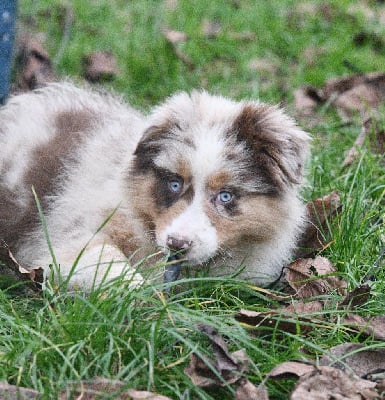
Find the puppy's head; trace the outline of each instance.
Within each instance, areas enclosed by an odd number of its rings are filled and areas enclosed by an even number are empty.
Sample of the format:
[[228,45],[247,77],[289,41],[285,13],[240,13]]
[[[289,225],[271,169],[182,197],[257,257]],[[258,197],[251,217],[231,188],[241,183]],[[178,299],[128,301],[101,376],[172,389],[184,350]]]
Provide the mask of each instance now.
[[138,213],[148,225],[148,229],[153,231],[157,245],[163,248],[183,251],[190,264],[200,264],[220,253],[246,242],[270,242],[284,229],[290,217],[290,203],[296,197],[298,186],[302,182],[303,167],[308,151],[309,136],[297,127],[293,121],[278,108],[256,102],[236,102],[202,92],[194,92],[190,95],[184,93],[176,95],[154,111],[147,129],[135,152],[131,172],[130,190],[134,197],[134,204]]

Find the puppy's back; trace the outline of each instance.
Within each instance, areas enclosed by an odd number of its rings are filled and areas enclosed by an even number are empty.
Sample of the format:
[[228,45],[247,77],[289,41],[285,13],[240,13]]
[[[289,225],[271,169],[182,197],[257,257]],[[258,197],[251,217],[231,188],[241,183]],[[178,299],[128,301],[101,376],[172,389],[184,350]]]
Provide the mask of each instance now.
[[[116,98],[91,91],[77,88],[68,83],[50,85],[42,89],[14,97],[0,112],[0,237],[12,248],[18,248],[26,234],[31,234],[39,224],[39,220],[32,188],[34,187],[49,221],[52,204],[62,198],[67,199],[67,206],[72,207],[71,203],[78,202],[80,212],[85,209],[88,197],[93,196],[90,192],[95,183],[95,177],[101,181],[109,174],[110,164],[115,164],[116,170],[124,154],[132,152],[139,138],[142,117],[139,113],[125,106]],[[61,215],[62,223],[67,215]],[[65,213],[65,206],[61,211]]]

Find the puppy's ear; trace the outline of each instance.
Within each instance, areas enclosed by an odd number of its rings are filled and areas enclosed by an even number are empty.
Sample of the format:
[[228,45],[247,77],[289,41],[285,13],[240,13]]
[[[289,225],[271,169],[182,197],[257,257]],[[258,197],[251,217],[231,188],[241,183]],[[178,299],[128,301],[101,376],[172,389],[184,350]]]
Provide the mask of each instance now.
[[257,167],[266,174],[267,173],[274,184],[281,188],[302,183],[304,164],[309,151],[309,145],[310,139],[309,135],[300,129],[293,120],[277,107],[264,104],[254,103],[245,103],[238,116],[234,121],[233,128],[238,140],[246,142],[248,147],[252,152],[253,158]]
[[144,172],[153,167],[153,160],[158,155],[162,148],[162,146],[167,146],[167,141],[174,136],[174,132],[178,129],[178,125],[176,121],[168,119],[162,123],[149,126],[145,131],[134,153],[134,169],[138,172]]

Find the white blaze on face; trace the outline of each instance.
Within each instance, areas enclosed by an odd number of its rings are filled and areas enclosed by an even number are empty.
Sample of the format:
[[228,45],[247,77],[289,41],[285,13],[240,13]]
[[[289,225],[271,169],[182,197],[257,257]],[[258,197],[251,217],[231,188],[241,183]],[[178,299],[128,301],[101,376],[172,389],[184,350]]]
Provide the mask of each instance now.
[[184,154],[184,158],[188,163],[191,172],[194,197],[192,201],[185,210],[171,220],[167,226],[158,234],[158,244],[162,247],[167,247],[167,240],[171,237],[175,239],[184,240],[192,243],[191,247],[186,256],[191,264],[198,264],[206,261],[217,253],[218,249],[218,237],[216,229],[210,220],[206,212],[208,207],[212,207],[211,202],[211,198],[214,194],[209,192],[207,186],[207,179],[216,172],[220,172],[223,161],[223,157],[225,144],[221,134],[221,130],[216,127],[208,128],[200,127],[196,127],[190,136],[194,138],[194,149],[190,149]]

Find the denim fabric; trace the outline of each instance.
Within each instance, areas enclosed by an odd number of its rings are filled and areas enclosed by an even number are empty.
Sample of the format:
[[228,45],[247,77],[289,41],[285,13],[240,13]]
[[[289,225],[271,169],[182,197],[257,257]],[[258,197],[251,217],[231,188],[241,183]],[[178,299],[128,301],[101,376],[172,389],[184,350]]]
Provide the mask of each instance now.
[[0,104],[4,104],[8,95],[9,87],[10,72],[12,61],[12,52],[15,33],[15,24],[17,9],[17,0],[0,0]]

